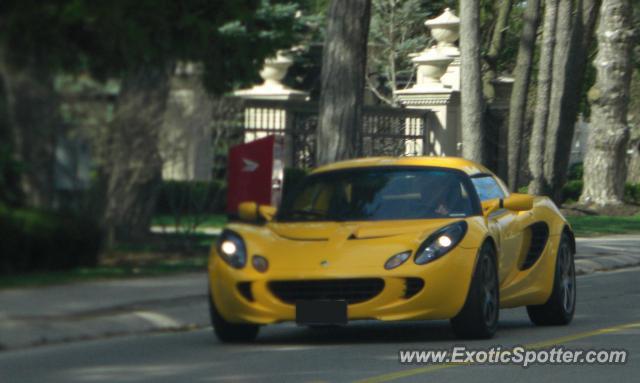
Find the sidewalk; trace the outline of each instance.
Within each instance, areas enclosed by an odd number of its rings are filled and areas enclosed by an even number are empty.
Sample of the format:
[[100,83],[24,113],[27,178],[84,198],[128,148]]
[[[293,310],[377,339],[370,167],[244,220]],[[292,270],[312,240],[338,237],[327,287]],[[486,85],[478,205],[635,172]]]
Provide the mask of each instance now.
[[18,348],[41,344],[154,331],[178,330],[201,327],[209,324],[206,296],[207,284],[205,273],[198,273],[167,277],[155,277],[94,282],[47,287],[23,289],[13,289],[0,291],[0,349]]
[[[207,282],[205,272],[175,276],[103,281],[37,288],[0,290],[0,349],[10,349],[52,343],[155,331],[173,331],[204,327],[209,325],[208,310],[206,296]],[[640,265],[640,235],[620,235],[594,238],[579,238],[577,242],[576,269],[578,274],[586,274],[598,271]]]

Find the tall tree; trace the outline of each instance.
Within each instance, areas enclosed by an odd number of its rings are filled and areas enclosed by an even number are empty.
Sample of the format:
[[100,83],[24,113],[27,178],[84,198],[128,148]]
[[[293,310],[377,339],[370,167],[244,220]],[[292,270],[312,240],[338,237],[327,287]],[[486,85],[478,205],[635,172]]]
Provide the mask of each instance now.
[[598,53],[594,62],[597,72],[596,84],[589,92],[589,97],[592,107],[589,141],[584,164],[584,188],[580,199],[582,203],[602,206],[622,204],[624,192],[624,184],[626,176],[626,153],[629,136],[629,128],[627,122],[630,83],[632,71],[631,59],[633,35],[632,8],[629,0],[604,0],[601,7],[598,34]]
[[558,0],[545,0],[545,11],[543,25],[543,35],[539,62],[538,66],[537,89],[536,101],[529,153],[529,166],[532,178],[528,191],[532,194],[541,194],[545,193],[547,189],[544,178],[544,154],[546,131],[550,106],[549,102],[551,94],[551,83],[552,79],[555,41],[558,13]]
[[550,103],[550,111],[545,142],[544,171],[545,183],[548,187],[547,193],[558,203],[561,199],[561,189],[566,180],[571,147],[587,62],[587,53],[593,37],[593,32],[598,11],[600,0],[577,0],[574,5],[573,0],[560,0],[559,9],[553,69],[552,91]]
[[319,124],[317,138],[317,165],[358,156],[361,151],[362,114],[367,56],[367,40],[370,22],[371,0],[332,0],[329,10],[322,64]]
[[495,10],[496,16],[488,49],[484,57],[486,64],[486,69],[483,74],[483,90],[485,99],[488,103],[492,103],[495,97],[495,89],[493,83],[497,76],[498,59],[503,47],[505,35],[509,22],[509,17],[511,12],[513,0],[501,0],[495,3]]
[[551,89],[549,103],[549,113],[546,128],[546,134],[544,142],[544,147],[543,168],[545,183],[545,194],[554,197],[554,191],[553,178],[558,176],[556,163],[557,155],[557,150],[559,146],[559,130],[568,128],[561,125],[562,104],[568,96],[567,91],[568,73],[571,54],[571,35],[572,29],[573,0],[559,0],[556,26],[555,43],[553,54],[553,59],[551,79]]
[[479,6],[479,0],[466,0],[460,2],[460,39],[461,61],[461,113],[462,135],[462,151],[464,157],[481,163],[485,163],[485,138],[483,122],[483,113],[484,107],[481,74]]
[[410,53],[417,52],[423,49],[427,44],[427,37],[424,24],[426,12],[421,12],[423,3],[421,0],[373,0],[369,38],[368,63],[367,86],[379,100],[394,107],[398,105],[395,93],[399,86],[408,86],[410,78],[414,71],[413,65],[407,58]]
[[508,181],[509,187],[513,190],[517,190],[521,166],[522,145],[521,144],[524,128],[528,94],[531,78],[537,31],[540,15],[540,0],[528,0],[526,9],[524,13],[523,29],[522,29],[516,64],[514,71],[514,83],[510,101],[510,105],[508,121],[508,143],[507,147],[509,168],[508,169]]
[[[136,237],[147,230],[151,207],[155,198],[162,162],[158,155],[158,130],[168,94],[168,77],[177,60],[202,63],[204,68],[204,82],[211,93],[221,93],[254,78],[264,58],[278,49],[290,47],[296,37],[295,4],[281,1],[249,0],[220,2],[214,1],[186,0],[178,2],[171,0],[124,0],[113,2],[98,2],[87,0],[60,0],[43,5],[37,0],[4,0],[0,6],[0,47],[13,56],[7,62],[16,68],[34,68],[35,84],[46,90],[54,76],[61,72],[88,71],[97,78],[119,78],[122,84],[113,122],[102,136],[99,162],[101,173],[105,175],[106,195],[104,222],[106,231],[113,238],[117,232]],[[21,105],[43,122],[47,121],[48,111],[40,101],[55,99],[44,96],[36,86],[13,86],[7,83],[7,77],[14,82],[21,78],[2,72],[3,78],[9,90],[9,105]],[[38,158],[35,148],[45,141],[42,135],[31,133],[26,142],[33,157]],[[18,129],[38,127],[53,135],[46,124],[31,123],[35,117],[24,114],[25,123],[13,125]],[[20,92],[30,97],[19,103],[10,101]],[[35,90],[40,92],[34,96],[28,93]]]
[[4,84],[7,121],[12,161],[20,165],[17,182],[25,204],[32,206],[46,208],[51,207],[54,188],[54,161],[56,141],[56,132],[60,126],[57,99],[51,77],[57,68],[70,64],[69,59],[74,46],[68,42],[65,28],[61,27],[62,14],[60,4],[43,6],[41,2],[31,1],[3,0],[0,4],[0,75]]

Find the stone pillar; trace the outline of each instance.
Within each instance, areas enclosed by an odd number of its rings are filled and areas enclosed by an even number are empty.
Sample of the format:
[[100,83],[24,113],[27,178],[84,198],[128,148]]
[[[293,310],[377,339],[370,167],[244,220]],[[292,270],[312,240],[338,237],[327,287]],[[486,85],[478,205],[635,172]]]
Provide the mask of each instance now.
[[212,103],[202,84],[202,66],[191,62],[179,62],[170,81],[170,92],[160,137],[160,150],[163,160],[163,180],[210,180],[212,176],[213,149],[211,143],[212,128],[210,124],[210,118]]
[[457,156],[461,154],[459,75],[459,64],[456,68],[454,64],[459,58],[459,49],[453,44],[458,38],[459,19],[447,8],[442,15],[425,23],[431,30],[433,36],[438,44],[434,47],[428,48],[421,52],[410,55],[417,71],[416,82],[412,88],[395,92],[399,102],[407,108],[432,110],[435,117],[429,120],[425,128],[426,138],[424,154],[440,156]]

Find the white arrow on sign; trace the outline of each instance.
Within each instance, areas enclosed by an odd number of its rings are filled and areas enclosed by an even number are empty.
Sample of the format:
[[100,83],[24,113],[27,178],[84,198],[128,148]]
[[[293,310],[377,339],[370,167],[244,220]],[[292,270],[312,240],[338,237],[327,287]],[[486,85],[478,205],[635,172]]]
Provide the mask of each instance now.
[[244,166],[242,170],[244,172],[253,172],[257,169],[259,165],[258,163],[248,159],[244,158],[243,157]]

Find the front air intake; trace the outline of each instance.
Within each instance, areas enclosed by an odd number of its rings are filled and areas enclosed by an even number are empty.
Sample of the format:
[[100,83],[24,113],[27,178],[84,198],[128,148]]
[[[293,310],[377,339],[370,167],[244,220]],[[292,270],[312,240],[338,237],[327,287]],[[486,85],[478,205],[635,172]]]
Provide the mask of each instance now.
[[277,298],[286,303],[294,304],[298,301],[315,300],[343,300],[350,304],[360,303],[371,299],[378,295],[384,288],[384,280],[379,278],[361,278],[357,279],[334,279],[318,280],[284,281],[273,281],[268,284],[270,290]]

